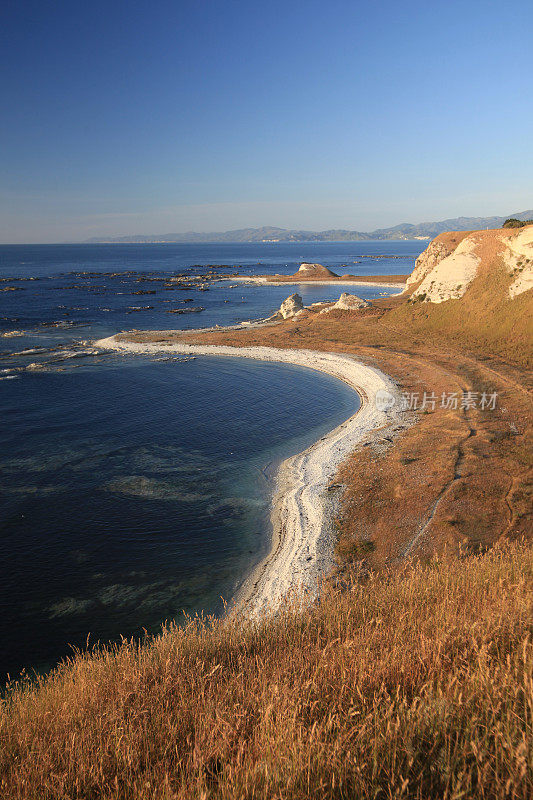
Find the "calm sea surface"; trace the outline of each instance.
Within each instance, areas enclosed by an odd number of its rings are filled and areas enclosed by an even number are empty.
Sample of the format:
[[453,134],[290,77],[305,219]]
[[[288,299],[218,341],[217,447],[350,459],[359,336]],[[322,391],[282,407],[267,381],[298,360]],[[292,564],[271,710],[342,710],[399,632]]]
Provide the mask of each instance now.
[[[343,274],[400,274],[409,272],[424,242],[331,243],[186,245],[60,245],[0,247],[0,289],[14,287],[16,291],[0,291],[0,680],[21,670],[46,670],[85,641],[105,641],[157,630],[164,620],[177,619],[184,613],[217,613],[268,545],[269,497],[276,463],[306,447],[357,409],[357,397],[339,381],[303,368],[235,359],[204,357],[188,361],[91,353],[91,341],[120,330],[188,328],[230,324],[271,314],[294,289],[213,283],[207,291],[172,292],[148,278],[204,274],[207,265],[224,265],[247,275],[295,271],[302,261],[320,262]],[[340,287],[302,286],[299,290],[306,304],[339,297]],[[189,304],[204,311],[176,315],[167,311]],[[376,297],[385,289],[361,287],[356,292],[366,298]]]

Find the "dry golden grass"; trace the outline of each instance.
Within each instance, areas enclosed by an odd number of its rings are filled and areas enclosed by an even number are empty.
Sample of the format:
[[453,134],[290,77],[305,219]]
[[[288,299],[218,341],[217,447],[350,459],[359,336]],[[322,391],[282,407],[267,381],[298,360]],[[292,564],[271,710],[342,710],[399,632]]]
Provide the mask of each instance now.
[[[506,362],[528,368],[533,367],[533,331],[531,290],[511,300],[508,294],[508,286],[512,281],[498,254],[483,259],[476,278],[463,298],[435,305],[417,302],[398,304],[389,317],[389,324],[410,330],[413,336],[428,336],[454,347],[465,348],[477,355],[489,354],[493,358],[499,358]],[[484,248],[488,250],[494,242],[486,242]]]
[[347,580],[342,589],[328,586],[319,605],[302,613],[292,607],[269,624],[255,626],[238,619],[167,629],[162,636],[141,646],[126,642],[116,649],[80,656],[36,687],[18,687],[6,699],[0,719],[0,791],[2,798],[36,800],[74,798],[153,799],[166,798],[418,798],[530,798],[533,786],[530,768],[533,707],[532,681],[533,553],[529,546],[515,543],[496,548],[480,556],[408,567],[386,577],[369,576],[365,583]]
[[[530,319],[533,311],[531,291],[509,303],[500,295],[493,303],[504,310],[485,312],[475,307],[477,287],[473,286],[474,300],[452,301],[436,306],[424,304],[414,311],[404,298],[375,302],[375,307],[358,313],[338,311],[323,315],[313,314],[269,328],[188,335],[184,338],[197,342],[301,348],[351,353],[393,375],[405,391],[440,395],[444,392],[495,391],[499,394],[497,411],[442,409],[438,403],[434,412],[419,415],[417,423],[389,449],[357,451],[340,472],[339,480],[347,486],[340,524],[339,554],[344,557],[363,558],[374,570],[398,561],[420,529],[429,522],[415,549],[424,558],[447,547],[485,547],[503,536],[511,538],[532,533],[531,461],[533,449],[533,405],[531,401],[531,372],[525,368],[532,356]],[[492,339],[486,333],[493,318],[501,353],[508,347],[510,364],[492,354]],[[462,327],[449,326],[451,316],[463,320]],[[172,340],[173,334],[161,332],[152,336]],[[504,335],[500,320],[515,330]],[[147,334],[139,334],[138,340],[147,340]]]
[[[357,451],[340,470],[339,479],[345,486],[343,512],[339,520],[339,553],[343,560],[363,560],[375,570],[398,562],[416,536],[416,555],[430,557],[444,548],[485,547],[501,538],[531,534],[531,470],[533,405],[531,401],[533,350],[533,294],[530,290],[512,300],[507,296],[511,278],[501,259],[505,239],[517,234],[513,231],[482,231],[474,233],[481,261],[477,277],[462,299],[436,304],[413,302],[406,296],[374,301],[373,307],[359,312],[334,311],[325,316],[312,313],[270,328],[188,335],[184,338],[197,342],[313,349],[351,353],[391,374],[407,392],[433,393],[498,391],[498,409],[494,412],[436,408],[433,413],[419,415],[417,423],[392,446]],[[469,232],[443,234],[436,239],[451,252]],[[153,337],[173,338],[172,334],[160,332]]]
[[436,354],[425,358],[381,352],[378,364],[398,378],[403,386],[421,395],[433,391],[439,399],[442,392],[498,391],[497,410],[440,408],[438,400],[434,411],[420,412],[416,423],[392,444],[386,440],[377,448],[366,447],[354,453],[341,467],[337,480],[345,486],[339,530],[339,551],[344,560],[354,560],[347,555],[354,549],[354,559],[361,560],[356,547],[363,542],[370,544],[364,559],[374,570],[397,563],[415,539],[414,553],[425,559],[446,548],[449,552],[467,549],[473,552],[502,538],[515,538],[532,533],[531,509],[533,505],[531,487],[533,446],[531,401],[528,393],[517,381],[516,372],[507,375],[494,372],[490,364],[473,361],[456,353],[447,358]]
[[[160,800],[199,798],[276,798],[447,799],[524,800],[532,796],[533,550],[523,539],[531,534],[532,408],[530,390],[532,291],[510,302],[506,295],[509,279],[499,261],[498,236],[482,231],[486,249],[482,271],[463,299],[434,306],[390,298],[358,313],[309,314],[273,327],[186,336],[194,341],[246,346],[263,345],[347,352],[392,374],[407,392],[498,391],[498,412],[435,408],[393,443],[358,450],[343,466],[338,477],[345,484],[337,550],[344,564],[326,587],[319,604],[305,611],[289,605],[277,619],[255,625],[238,618],[169,627],[160,638],[81,655],[35,686],[17,685],[7,692],[0,717],[0,797],[15,800]],[[136,341],[172,341],[176,334],[166,331],[128,335]],[[446,234],[450,247],[464,235]],[[408,550],[418,561],[404,566]]]

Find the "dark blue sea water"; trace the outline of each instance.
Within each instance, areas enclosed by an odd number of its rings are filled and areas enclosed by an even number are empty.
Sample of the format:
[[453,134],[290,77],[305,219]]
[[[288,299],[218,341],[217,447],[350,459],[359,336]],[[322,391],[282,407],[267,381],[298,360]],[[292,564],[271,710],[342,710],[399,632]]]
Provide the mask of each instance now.
[[[356,410],[358,398],[339,381],[303,368],[233,359],[208,357],[187,361],[91,353],[91,340],[126,329],[179,328],[229,324],[271,314],[294,288],[211,283],[207,291],[174,292],[164,288],[164,279],[172,275],[205,273],[207,265],[227,265],[244,274],[294,272],[302,261],[317,261],[343,273],[386,274],[409,272],[423,242],[365,242],[359,243],[214,245],[61,245],[0,247],[0,280],[0,288],[15,287],[16,291],[0,291],[0,675],[47,669],[70,652],[69,645],[82,647],[88,639],[105,641],[157,630],[164,620],[195,612],[217,613],[267,547],[271,477],[279,460],[303,449]],[[339,297],[340,287],[302,286],[300,291],[306,303]],[[179,315],[166,313],[169,309],[186,307],[185,299],[203,312]],[[357,293],[370,299],[384,290],[360,286]],[[156,294],[133,294],[142,289]]]

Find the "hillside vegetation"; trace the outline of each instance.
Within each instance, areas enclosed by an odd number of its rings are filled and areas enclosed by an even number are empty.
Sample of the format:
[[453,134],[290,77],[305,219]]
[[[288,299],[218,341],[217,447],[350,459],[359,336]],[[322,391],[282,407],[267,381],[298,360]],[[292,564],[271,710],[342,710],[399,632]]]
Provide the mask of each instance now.
[[141,646],[126,642],[116,649],[77,657],[36,688],[20,687],[11,694],[0,719],[0,782],[2,797],[45,800],[49,798],[166,798],[419,798],[513,798],[527,800],[531,795],[531,745],[533,650],[531,635],[533,615],[533,554],[531,548],[514,543],[476,557],[403,569],[386,578],[347,579],[342,587],[329,587],[317,608],[301,612],[290,606],[275,620],[257,626],[235,618],[222,622],[189,623],[182,631],[172,626],[160,637]]
[[[417,293],[417,282],[409,284],[407,302],[400,302],[388,315],[387,322],[394,327],[399,325],[413,336],[426,336],[474,353],[529,368],[533,365],[533,297],[531,291],[523,291],[516,296],[511,297],[510,288],[519,275],[531,274],[533,263],[533,246],[529,258],[516,256],[510,248],[519,235],[527,232],[523,229],[512,229],[443,234],[435,239],[426,252],[438,250],[437,260],[442,264],[469,241],[473,246],[473,252],[480,260],[475,277],[469,285],[460,287],[461,298],[438,303],[426,303]],[[412,275],[420,280],[424,272],[424,254],[417,260],[417,269]],[[533,225],[528,229],[533,239]],[[429,268],[435,261],[429,260]]]
[[[307,798],[527,800],[533,795],[533,673],[532,422],[531,383],[533,291],[528,287],[528,228],[443,235],[428,247],[402,296],[377,301],[360,311],[333,310],[324,315],[311,310],[271,327],[188,334],[190,342],[306,348],[348,353],[393,375],[406,393],[435,395],[436,404],[413,412],[417,422],[399,436],[356,451],[339,470],[338,565],[316,605],[301,609],[293,597],[276,618],[251,622],[233,615],[222,621],[190,620],[184,627],[168,626],[160,637],[78,655],[46,679],[14,685],[6,693],[0,717],[0,797],[29,800],[237,798]],[[475,255],[477,267],[460,297],[432,303],[418,291],[424,280],[442,280],[442,265],[469,236],[473,246],[459,251]],[[440,395],[497,392],[496,407],[440,405]],[[124,334],[134,341],[170,342],[183,334],[166,331]]]
[[521,220],[513,217],[508,219],[503,223],[502,228],[520,228],[529,225],[533,224],[533,219]]

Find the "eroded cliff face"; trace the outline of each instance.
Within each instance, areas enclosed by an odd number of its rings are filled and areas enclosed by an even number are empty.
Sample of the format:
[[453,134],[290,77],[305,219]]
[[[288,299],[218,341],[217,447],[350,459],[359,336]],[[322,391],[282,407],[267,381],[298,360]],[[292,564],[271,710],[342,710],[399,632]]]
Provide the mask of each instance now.
[[436,266],[445,258],[453,253],[458,244],[467,236],[469,232],[453,232],[441,234],[434,239],[415,261],[415,268],[407,280],[407,288],[412,285],[422,281],[432,270]]
[[509,288],[510,297],[513,298],[526,291],[533,288],[533,225],[522,229],[512,238],[507,243],[503,258],[513,280]]
[[435,265],[427,274],[413,294],[422,298],[429,302],[440,303],[448,300],[461,298],[477,274],[477,269],[481,259],[475,253],[476,243],[470,238],[465,238],[457,247],[453,253],[438,261]]
[[419,257],[415,260],[415,268],[407,280],[407,287],[422,281],[434,267],[450,253],[449,247],[443,242],[436,240],[432,241]]
[[417,259],[413,272],[407,281],[407,290],[411,290],[411,298],[427,302],[440,303],[463,297],[481,269],[486,274],[502,265],[509,272],[511,279],[508,290],[509,297],[512,299],[533,287],[533,225],[522,229],[514,230],[506,229],[440,234]]

